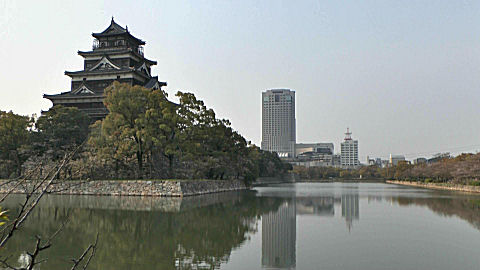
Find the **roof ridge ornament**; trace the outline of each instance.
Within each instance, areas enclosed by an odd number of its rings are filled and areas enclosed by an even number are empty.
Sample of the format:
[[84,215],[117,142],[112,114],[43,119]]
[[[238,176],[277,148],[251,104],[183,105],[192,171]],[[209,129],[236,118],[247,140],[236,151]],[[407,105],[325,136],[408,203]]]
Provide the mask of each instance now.
[[111,22],[113,25],[114,21],[114,16],[112,16]]

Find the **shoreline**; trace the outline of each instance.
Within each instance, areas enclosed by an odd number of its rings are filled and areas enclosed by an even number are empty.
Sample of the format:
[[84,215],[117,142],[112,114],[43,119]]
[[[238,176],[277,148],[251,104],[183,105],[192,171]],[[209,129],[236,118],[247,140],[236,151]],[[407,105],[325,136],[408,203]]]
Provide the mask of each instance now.
[[[79,180],[62,180],[51,185],[48,189],[48,193],[62,195],[86,195],[109,196],[141,196],[164,197],[184,197],[223,192],[243,190],[249,189],[242,180],[203,180],[199,181],[193,180],[126,180],[122,181],[108,180],[81,181]],[[36,181],[26,181],[24,185],[15,187],[16,181],[10,182],[6,181],[0,181],[0,193],[9,193],[13,188],[12,194],[26,194],[25,190],[32,190],[34,184],[39,183]]]
[[429,189],[439,190],[454,191],[462,192],[475,193],[480,193],[480,186],[471,186],[455,184],[446,184],[444,185],[436,183],[426,183],[414,181],[406,181],[390,180],[386,180],[385,183],[401,185],[408,186],[419,187]]
[[354,183],[384,183],[387,181],[383,179],[368,178],[358,179],[349,179],[337,178],[333,178],[331,179],[301,179],[296,183],[331,183],[335,182]]

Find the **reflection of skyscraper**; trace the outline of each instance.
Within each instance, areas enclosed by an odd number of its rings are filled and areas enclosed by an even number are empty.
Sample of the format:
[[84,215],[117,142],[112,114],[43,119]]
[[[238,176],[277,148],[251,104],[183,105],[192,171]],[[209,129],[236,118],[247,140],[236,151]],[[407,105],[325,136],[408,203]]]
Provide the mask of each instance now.
[[296,264],[296,209],[294,200],[290,200],[282,204],[276,212],[271,212],[262,216],[262,267],[269,269],[294,269]]
[[342,217],[344,217],[346,221],[349,232],[351,229],[353,224],[353,220],[358,220],[359,218],[359,197],[358,190],[357,192],[353,194],[349,193],[342,194],[341,200],[342,210]]

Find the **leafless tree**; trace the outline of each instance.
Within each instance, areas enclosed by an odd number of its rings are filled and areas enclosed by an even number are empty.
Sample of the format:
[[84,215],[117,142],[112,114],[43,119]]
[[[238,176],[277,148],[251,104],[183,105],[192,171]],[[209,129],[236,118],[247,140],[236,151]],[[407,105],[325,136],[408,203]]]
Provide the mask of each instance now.
[[[37,168],[27,173],[21,177],[4,182],[2,185],[11,184],[9,189],[0,199],[0,204],[11,194],[19,188],[23,188],[25,197],[19,208],[18,213],[0,228],[0,249],[4,248],[8,241],[17,234],[24,223],[37,206],[44,195],[50,193],[50,189],[54,184],[59,174],[83,145],[83,144],[68,154],[40,180],[27,180],[30,179],[35,179],[35,172]],[[39,259],[39,254],[52,246],[52,241],[62,230],[67,222],[65,220],[56,232],[46,239],[43,239],[37,234],[34,246],[33,251],[27,251],[26,254],[27,255],[26,264],[19,267],[13,265],[9,262],[12,256],[0,257],[0,264],[7,269],[21,270],[26,269],[31,270],[36,266],[46,261],[46,259]],[[83,252],[80,257],[72,259],[72,270],[81,268],[86,270],[96,252],[98,241],[98,233],[94,243],[89,245]]]

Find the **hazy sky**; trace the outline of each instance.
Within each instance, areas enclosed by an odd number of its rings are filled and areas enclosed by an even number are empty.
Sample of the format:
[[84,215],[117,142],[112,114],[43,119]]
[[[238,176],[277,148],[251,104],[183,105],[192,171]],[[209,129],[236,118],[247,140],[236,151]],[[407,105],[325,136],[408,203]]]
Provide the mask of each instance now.
[[28,1],[0,0],[0,110],[11,110],[20,114],[38,113],[51,107],[50,101],[43,99],[42,93],[54,94],[69,90],[70,79],[63,74],[65,70],[74,71],[82,69],[83,62],[77,50],[91,50],[92,40],[91,33],[102,31],[108,26],[112,15],[121,26],[128,25],[131,33],[147,42],[145,49],[146,57],[159,62],[152,72],[168,83],[167,91],[172,98],[177,90],[193,92],[221,117],[230,119],[235,129],[259,146],[261,138],[261,91],[273,88],[289,88],[296,91],[297,142],[334,142],[337,152],[346,128],[350,127],[354,138],[359,140],[360,159],[364,163],[366,155],[387,157],[389,153],[406,154],[408,158],[444,151],[480,151],[480,1],[458,0],[412,1],[197,1]]

